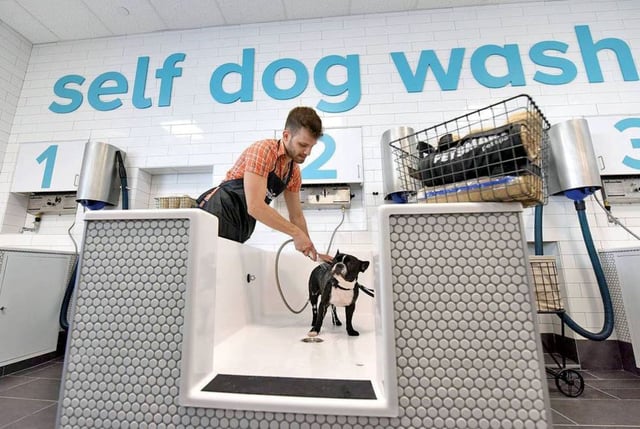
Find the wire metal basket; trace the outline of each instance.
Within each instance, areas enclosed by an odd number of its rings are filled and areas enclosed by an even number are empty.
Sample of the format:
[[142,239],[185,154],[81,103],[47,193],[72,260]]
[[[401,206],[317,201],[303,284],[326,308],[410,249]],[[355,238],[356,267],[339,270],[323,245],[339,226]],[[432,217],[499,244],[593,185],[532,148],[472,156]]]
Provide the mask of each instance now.
[[549,123],[530,96],[523,94],[505,100],[390,142],[397,174],[406,192],[406,200],[413,202],[453,202],[520,201],[525,207],[546,203],[547,195],[544,177],[546,165]]
[[156,208],[162,209],[166,209],[168,208],[172,209],[177,208],[196,208],[196,200],[189,196],[185,195],[183,196],[177,196],[157,197],[155,198]]
[[559,280],[555,256],[529,256],[530,264],[532,271],[538,313],[555,313],[564,311],[559,288]]
[[[567,368],[567,357],[562,349],[565,342],[565,321],[563,317],[565,310],[563,306],[559,288],[560,284],[555,256],[547,256],[538,255],[529,257],[532,273],[538,314],[550,314],[554,313],[560,316],[561,324],[561,332],[560,347],[556,350],[546,350],[550,346],[549,342],[542,341],[545,352],[545,371],[554,377],[556,386],[560,392],[569,397],[578,397],[584,392],[584,378],[577,370]],[[556,366],[547,361],[546,357],[550,358]]]

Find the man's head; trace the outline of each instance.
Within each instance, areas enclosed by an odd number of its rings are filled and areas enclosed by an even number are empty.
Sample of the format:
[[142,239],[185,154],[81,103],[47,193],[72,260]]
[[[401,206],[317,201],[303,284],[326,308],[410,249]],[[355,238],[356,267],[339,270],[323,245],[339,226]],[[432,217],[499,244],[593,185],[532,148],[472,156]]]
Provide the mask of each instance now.
[[285,124],[285,128],[283,132],[283,142],[288,155],[291,158],[297,163],[303,163],[313,147],[317,143],[317,139],[322,136],[322,122],[315,110],[309,107],[296,107],[290,111]]

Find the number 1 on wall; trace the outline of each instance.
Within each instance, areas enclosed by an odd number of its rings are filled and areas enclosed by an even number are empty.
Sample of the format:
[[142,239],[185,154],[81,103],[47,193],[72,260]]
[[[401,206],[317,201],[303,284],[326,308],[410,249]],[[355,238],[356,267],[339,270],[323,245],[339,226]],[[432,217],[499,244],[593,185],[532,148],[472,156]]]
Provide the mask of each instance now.
[[39,165],[45,162],[45,166],[42,181],[41,188],[46,189],[51,187],[51,184],[56,157],[57,153],[58,145],[50,145],[47,149],[40,154],[36,159]]

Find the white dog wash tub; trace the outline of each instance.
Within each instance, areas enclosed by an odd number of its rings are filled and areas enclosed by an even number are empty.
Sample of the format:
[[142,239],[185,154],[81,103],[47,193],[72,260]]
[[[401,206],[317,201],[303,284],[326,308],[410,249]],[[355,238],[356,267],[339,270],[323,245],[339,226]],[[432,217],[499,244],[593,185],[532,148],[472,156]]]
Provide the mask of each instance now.
[[[357,301],[353,324],[361,334],[356,337],[349,337],[344,329],[345,318],[343,308],[337,308],[343,326],[334,326],[328,311],[320,335],[322,342],[305,342],[312,318],[310,305],[298,314],[291,313],[282,301],[276,286],[275,269],[275,253],[219,238],[208,243],[215,253],[216,263],[208,267],[207,281],[193,283],[186,295],[186,317],[183,351],[182,372],[180,401],[183,405],[241,410],[388,416],[397,414],[397,397],[395,389],[395,358],[392,323],[384,329],[381,314],[386,303],[389,323],[392,310],[390,294],[379,293],[374,299],[362,293]],[[308,277],[317,264],[293,251],[280,253],[279,273],[282,290],[288,303],[298,311],[308,299]],[[359,281],[373,288],[373,268],[360,274]],[[371,252],[365,253],[360,259],[370,259]]]
[[[303,343],[311,326],[311,309],[294,316],[285,308],[275,286],[274,253],[217,238],[217,218],[197,209],[87,212],[76,289],[70,324],[57,421],[58,429],[123,426],[192,428],[281,427],[356,428],[551,427],[549,404],[532,294],[529,285],[530,274],[519,204],[462,204],[389,205],[380,209],[377,248],[372,255],[340,248],[372,263],[358,281],[375,290],[375,299],[363,294],[358,298],[353,323],[361,336],[349,337],[343,327],[332,327],[330,315],[326,315],[318,343]],[[284,294],[296,310],[306,302],[308,275],[316,265],[289,248],[280,261],[280,277]],[[344,311],[338,310],[344,324]]]
[[[333,327],[328,313],[320,336],[324,341],[320,343],[305,343],[312,317],[310,305],[298,315],[292,314],[282,302],[275,283],[275,252],[262,250],[217,237],[217,219],[200,209],[179,210],[144,210],[91,212],[87,214],[82,270],[89,276],[80,278],[79,295],[122,297],[105,303],[81,300],[76,314],[80,328],[86,328],[85,319],[94,327],[101,317],[94,314],[110,313],[108,320],[124,322],[103,326],[114,331],[133,329],[137,332],[110,332],[108,336],[121,338],[118,363],[138,364],[120,370],[139,372],[157,383],[161,379],[153,374],[180,374],[167,392],[175,394],[180,406],[237,410],[389,416],[397,414],[397,395],[395,390],[395,360],[390,293],[379,292],[374,299],[364,294],[359,297],[353,323],[360,332],[358,337],[348,337],[344,326]],[[308,298],[308,274],[318,265],[291,249],[280,256],[279,269],[283,292],[292,306],[302,307]],[[358,277],[361,283],[373,288],[374,268],[370,268]],[[84,355],[116,353],[116,349],[94,349],[81,348]],[[387,321],[385,327],[381,315],[386,305]],[[344,324],[345,320],[343,308],[337,310]],[[367,252],[360,258],[371,260],[371,252]],[[151,341],[160,338],[180,342]]]

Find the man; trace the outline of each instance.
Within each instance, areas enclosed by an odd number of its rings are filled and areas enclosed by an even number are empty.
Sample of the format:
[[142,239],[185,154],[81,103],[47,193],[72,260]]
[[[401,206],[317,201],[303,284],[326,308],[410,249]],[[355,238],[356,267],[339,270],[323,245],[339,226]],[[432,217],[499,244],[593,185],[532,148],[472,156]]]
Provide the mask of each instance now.
[[[319,255],[311,241],[299,197],[301,182],[301,176],[299,164],[303,163],[322,134],[322,122],[315,111],[308,107],[296,107],[289,112],[281,140],[269,139],[256,142],[243,151],[236,163],[228,172],[220,185],[205,192],[197,200],[198,206],[219,218],[219,236],[242,243],[249,239],[255,228],[256,220],[268,226],[292,237],[296,249],[315,261],[319,256],[323,259],[332,259],[326,255]],[[283,192],[290,220],[287,220],[269,205],[271,201]]]

